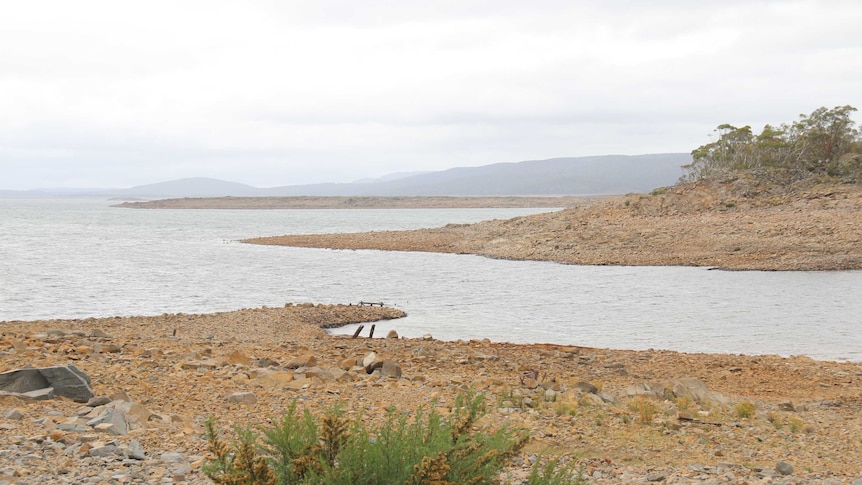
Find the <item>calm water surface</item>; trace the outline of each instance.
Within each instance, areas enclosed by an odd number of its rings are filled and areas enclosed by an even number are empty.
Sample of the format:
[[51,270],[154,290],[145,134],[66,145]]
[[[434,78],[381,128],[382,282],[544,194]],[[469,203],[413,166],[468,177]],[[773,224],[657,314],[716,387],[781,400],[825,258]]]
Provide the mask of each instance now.
[[[0,321],[100,316],[211,312],[263,306],[280,306],[287,302],[346,303],[379,300],[407,311],[408,318],[376,324],[378,336],[395,327],[401,336],[420,336],[428,332],[440,339],[489,338],[496,341],[549,342],[626,349],[662,348],[682,351],[793,355],[802,354],[822,359],[862,361],[862,271],[834,272],[727,272],[685,267],[598,267],[495,260],[476,256],[372,251],[343,251],[247,245],[235,242],[242,238],[268,235],[420,228],[538,213],[537,209],[331,210],[225,211],[215,210],[139,210],[112,208],[101,200],[0,200]],[[340,331],[352,334],[353,326]]]

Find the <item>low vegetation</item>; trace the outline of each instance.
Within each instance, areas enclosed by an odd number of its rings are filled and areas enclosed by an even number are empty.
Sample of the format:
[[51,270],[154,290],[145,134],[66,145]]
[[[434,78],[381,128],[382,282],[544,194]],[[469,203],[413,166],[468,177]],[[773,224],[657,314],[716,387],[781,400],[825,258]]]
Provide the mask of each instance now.
[[[307,411],[300,414],[293,403],[278,423],[257,432],[249,428],[235,428],[236,439],[230,444],[225,441],[214,420],[206,421],[206,433],[211,459],[203,470],[214,483],[227,485],[258,484],[401,484],[409,485],[486,484],[498,483],[505,465],[527,443],[529,436],[525,430],[504,428],[494,431],[476,431],[472,428],[485,411],[484,395],[469,392],[458,396],[451,414],[445,419],[435,411],[426,412],[420,409],[411,417],[391,409],[384,423],[377,427],[366,426],[361,417],[350,423],[344,417],[340,406],[334,406],[319,420]],[[529,484],[574,484],[582,482],[581,473],[555,460],[536,463],[529,478]]]

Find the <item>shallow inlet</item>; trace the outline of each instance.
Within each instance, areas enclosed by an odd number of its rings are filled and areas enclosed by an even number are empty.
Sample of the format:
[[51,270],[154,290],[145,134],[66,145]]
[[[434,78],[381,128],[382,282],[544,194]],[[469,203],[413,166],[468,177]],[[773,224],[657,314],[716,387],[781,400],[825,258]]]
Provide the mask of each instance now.
[[488,209],[244,211],[190,210],[128,210],[108,207],[111,202],[71,200],[43,201],[0,200],[0,254],[0,282],[0,321],[121,315],[156,315],[164,313],[201,313],[294,303],[356,303],[362,300],[382,301],[407,311],[408,318],[378,324],[376,334],[383,336],[392,327],[401,335],[418,337],[426,333],[445,340],[488,338],[495,341],[562,343],[596,347],[757,354],[806,355],[821,359],[862,361],[862,337],[857,329],[861,306],[862,272],[727,272],[685,267],[594,267],[496,260],[476,256],[368,251],[338,251],[238,244],[235,240],[262,235],[418,228],[524,215],[537,210]]

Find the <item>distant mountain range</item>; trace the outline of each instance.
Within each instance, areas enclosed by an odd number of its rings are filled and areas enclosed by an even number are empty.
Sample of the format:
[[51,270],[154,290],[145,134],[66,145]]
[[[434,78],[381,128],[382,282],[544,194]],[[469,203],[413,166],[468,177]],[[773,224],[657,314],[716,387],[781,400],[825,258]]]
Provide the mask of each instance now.
[[124,189],[47,189],[27,191],[0,191],[0,197],[30,197],[75,196],[154,199],[159,198],[236,196],[241,197],[284,196],[504,196],[620,194],[632,192],[647,192],[655,188],[674,184],[682,174],[681,166],[690,163],[691,155],[682,153],[631,156],[616,155],[554,159],[495,164],[477,167],[463,167],[435,172],[398,173],[375,179],[366,179],[351,183],[331,183],[260,188],[244,184],[209,178],[191,178],[138,186]]

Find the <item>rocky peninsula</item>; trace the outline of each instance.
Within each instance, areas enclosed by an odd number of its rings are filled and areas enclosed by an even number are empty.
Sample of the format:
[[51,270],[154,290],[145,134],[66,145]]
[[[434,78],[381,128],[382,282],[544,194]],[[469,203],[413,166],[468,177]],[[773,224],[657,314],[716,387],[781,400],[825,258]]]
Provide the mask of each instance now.
[[139,209],[208,209],[253,210],[318,209],[444,209],[467,208],[558,208],[579,206],[610,197],[599,195],[589,196],[537,196],[531,197],[509,196],[492,197],[478,196],[465,197],[449,196],[358,196],[354,197],[340,196],[245,197],[181,198],[146,201],[129,201],[114,205],[117,207]]
[[484,340],[445,342],[432,338],[367,338],[368,328],[356,338],[328,336],[323,327],[403,316],[399,309],[350,305],[293,304],[204,315],[170,314],[147,317],[122,317],[0,323],[0,372],[26,367],[73,366],[89,377],[94,397],[85,403],[62,397],[38,400],[7,392],[0,396],[0,483],[208,483],[200,468],[208,456],[201,422],[214,416],[228,431],[233,424],[265,425],[294,403],[317,414],[340,400],[348,416],[379,422],[391,408],[410,413],[420,406],[434,406],[444,417],[452,408],[455,396],[470,386],[486,395],[488,414],[476,426],[509,426],[529,429],[532,437],[501,478],[504,483],[523,483],[534,460],[557,455],[581,466],[590,483],[859,483],[862,474],[862,364],[817,361],[802,357],[689,354],[669,351],[628,351],[552,345],[517,345]]
[[862,268],[862,188],[858,185],[772,185],[742,177],[726,180],[705,180],[658,189],[649,194],[630,194],[549,213],[469,224],[451,224],[441,228],[344,234],[296,235],[247,239],[247,243],[342,249],[366,249],[474,254],[503,259],[552,261],[569,264],[604,265],[670,265],[703,266],[734,270],[845,270]]

